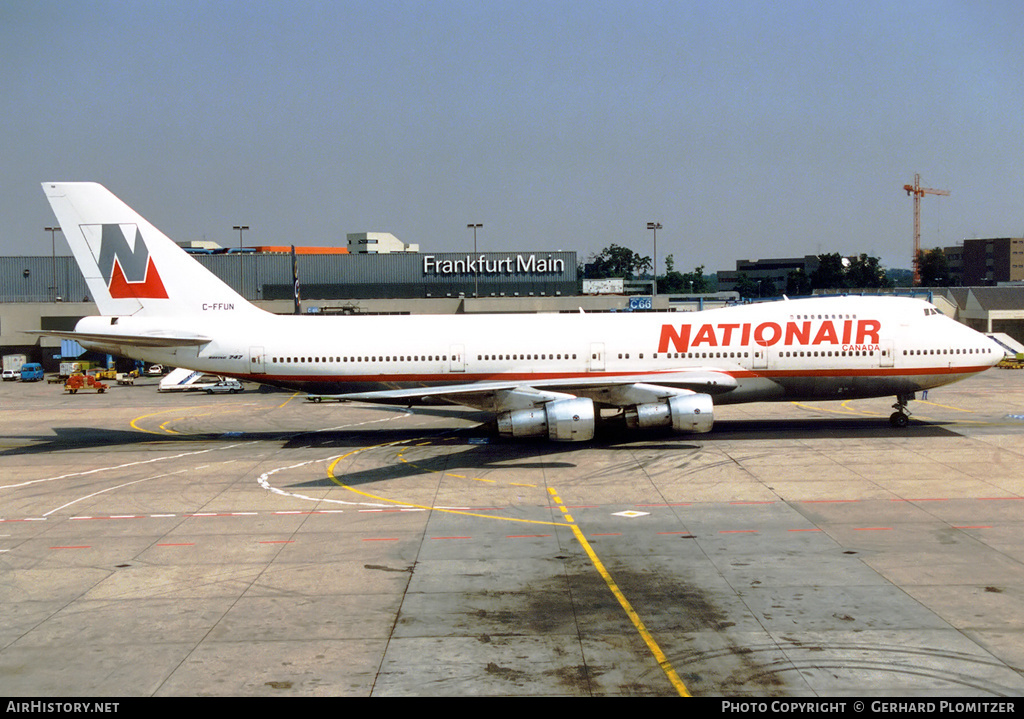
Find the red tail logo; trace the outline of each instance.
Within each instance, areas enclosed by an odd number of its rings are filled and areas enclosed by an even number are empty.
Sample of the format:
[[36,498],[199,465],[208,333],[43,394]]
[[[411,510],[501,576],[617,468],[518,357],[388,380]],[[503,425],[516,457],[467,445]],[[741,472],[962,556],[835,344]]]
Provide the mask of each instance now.
[[[101,242],[98,265],[103,276],[107,283],[111,297],[117,299],[131,298],[142,299],[167,299],[168,295],[154,263],[138,228],[133,225],[104,224],[102,228]],[[134,229],[134,250],[129,246],[125,232]]]
[[137,298],[168,299],[166,290],[151,258],[149,258],[146,266],[145,279],[141,282],[129,282],[126,278],[119,261],[115,260],[113,271],[108,287],[111,297],[119,299],[124,298]]

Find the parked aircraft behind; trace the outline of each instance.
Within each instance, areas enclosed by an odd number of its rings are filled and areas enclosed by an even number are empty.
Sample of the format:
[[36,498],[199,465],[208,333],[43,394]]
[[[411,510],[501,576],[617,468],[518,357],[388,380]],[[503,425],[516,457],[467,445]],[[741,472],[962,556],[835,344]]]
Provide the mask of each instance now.
[[46,183],[42,185],[102,315],[83,318],[68,335],[87,348],[122,356],[350,400],[406,404],[438,399],[495,412],[499,433],[514,437],[546,436],[556,441],[590,440],[602,408],[616,408],[631,427],[669,427],[682,433],[711,431],[716,404],[792,400],[838,400],[895,395],[893,426],[908,424],[907,404],[916,392],[962,379],[995,365],[1003,355],[987,337],[947,317],[926,301],[908,298],[841,296],[760,303],[689,313],[384,316],[276,316],[253,306],[100,184],[90,183]]

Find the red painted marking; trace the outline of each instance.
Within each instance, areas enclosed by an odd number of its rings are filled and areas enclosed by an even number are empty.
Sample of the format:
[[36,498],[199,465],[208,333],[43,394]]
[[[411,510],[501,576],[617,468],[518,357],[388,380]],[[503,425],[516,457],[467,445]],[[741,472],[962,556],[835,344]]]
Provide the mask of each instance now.
[[168,295],[154,264],[152,257],[150,257],[147,264],[145,280],[141,282],[131,282],[127,281],[119,261],[115,259],[112,275],[109,283],[108,290],[112,298],[144,298],[167,299]]
[[[961,367],[879,368],[817,370],[760,370],[756,371],[736,370],[721,373],[735,378],[782,377],[796,378],[835,377],[915,377],[925,375],[949,375],[974,374],[990,369],[989,365]],[[365,382],[424,382],[435,383],[441,386],[454,383],[451,374],[420,373],[370,374],[351,375],[333,374],[320,374],[312,371],[307,374],[262,374],[240,373],[232,376],[258,382],[270,380],[285,382],[307,382],[311,381],[328,383]],[[593,378],[601,377],[610,379],[635,376],[637,371],[619,372],[556,372],[472,373],[460,374],[458,383],[490,380],[513,381],[526,381]],[[668,369],[647,369],[640,372],[651,377],[661,374],[677,374],[681,368]]]

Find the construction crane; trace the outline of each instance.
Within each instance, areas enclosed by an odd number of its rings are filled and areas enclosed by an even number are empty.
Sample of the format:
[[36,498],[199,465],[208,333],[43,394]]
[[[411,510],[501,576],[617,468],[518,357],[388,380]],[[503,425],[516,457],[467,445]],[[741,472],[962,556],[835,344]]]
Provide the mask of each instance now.
[[920,187],[920,174],[915,174],[914,185],[907,184],[902,187],[909,195],[913,195],[914,201],[913,205],[914,217],[913,256],[914,278],[914,285],[920,285],[920,264],[919,260],[920,248],[920,199],[927,194],[949,196],[951,191]]

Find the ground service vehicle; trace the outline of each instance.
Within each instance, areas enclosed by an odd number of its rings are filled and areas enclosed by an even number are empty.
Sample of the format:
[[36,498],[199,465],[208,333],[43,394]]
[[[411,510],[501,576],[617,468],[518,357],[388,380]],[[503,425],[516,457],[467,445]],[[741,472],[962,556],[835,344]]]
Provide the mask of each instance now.
[[80,391],[95,391],[98,393],[103,393],[108,389],[108,385],[90,375],[75,374],[68,378],[64,386],[65,391],[74,394]]
[[42,365],[38,363],[26,363],[21,366],[20,373],[20,381],[40,381],[44,379],[44,371]]

